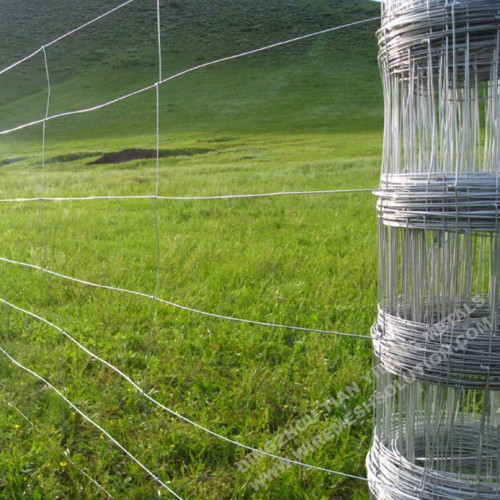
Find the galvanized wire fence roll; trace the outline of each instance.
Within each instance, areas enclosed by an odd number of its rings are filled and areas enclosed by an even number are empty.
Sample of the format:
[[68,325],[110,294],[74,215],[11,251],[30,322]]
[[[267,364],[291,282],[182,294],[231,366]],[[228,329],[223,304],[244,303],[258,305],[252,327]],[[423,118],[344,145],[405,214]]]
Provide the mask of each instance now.
[[378,370],[374,442],[367,460],[368,477],[383,484],[370,483],[371,495],[377,499],[500,499],[500,104],[500,0],[382,0],[383,22],[378,34],[385,109],[384,150],[378,205],[379,237],[379,312],[371,333]]
[[500,156],[497,131],[500,94],[498,53],[500,44],[500,5],[498,0],[434,0],[395,2],[386,0],[382,3],[385,17],[378,35],[380,45],[379,60],[384,88],[385,114],[385,128],[383,174],[473,173],[479,171],[497,173]]
[[[415,229],[386,226],[382,218],[379,221],[379,306],[381,318],[384,313],[407,320],[427,324],[431,330],[437,322],[455,323],[454,318],[464,317],[464,321],[470,321],[470,313],[481,314],[491,323],[492,332],[498,329],[499,319],[499,292],[500,232],[448,231]],[[487,309],[478,311],[480,303],[486,305]]]
[[[381,366],[392,373],[432,383],[480,389],[500,389],[500,339],[499,296],[500,232],[482,232],[466,230],[471,221],[464,219],[464,227],[459,226],[459,215],[457,211],[457,229],[453,231],[438,231],[439,223],[429,225],[435,229],[428,230],[389,226],[381,215],[379,225],[379,308],[377,321],[372,330],[375,353]],[[485,216],[485,227],[490,223]]]
[[447,59],[453,66],[451,76],[455,79],[455,83],[462,83],[468,78],[481,79],[489,79],[491,72],[491,60],[497,49],[497,18],[500,13],[500,9],[497,0],[454,1],[450,0],[423,0],[425,1],[385,2],[384,23],[378,33],[381,65],[392,75],[397,74],[404,78],[409,78],[411,71],[417,71],[427,78],[431,76],[438,77],[443,65],[442,58]]
[[500,390],[500,331],[491,331],[489,322],[482,316],[468,318],[435,328],[429,324],[410,321],[403,318],[382,313],[372,330],[374,349],[381,367],[391,373],[402,376],[405,380],[417,380],[440,385],[482,390],[487,386],[492,390]]
[[[473,390],[462,387],[406,381],[400,377],[381,371],[377,380],[377,400],[381,402],[378,409],[377,426],[373,444],[367,459],[368,474],[370,478],[377,478],[381,483],[370,483],[372,499],[487,499],[500,498],[500,415],[498,411],[498,391]],[[386,484],[395,485],[387,489]]]
[[[453,437],[444,430],[441,435],[442,439],[441,448],[434,447],[437,456],[432,463],[426,456],[428,444],[425,435],[429,429],[425,427],[420,428],[414,438],[413,446],[417,457],[414,461],[409,461],[404,450],[406,444],[395,427],[393,439],[389,443],[382,442],[376,437],[367,461],[367,467],[370,473],[378,478],[382,484],[372,484],[370,488],[374,497],[380,500],[395,500],[410,499],[433,500],[437,499],[462,500],[498,500],[500,493],[500,484],[497,480],[493,470],[488,471],[486,467],[479,474],[476,470],[477,462],[484,463],[498,461],[499,450],[497,441],[489,442],[487,433],[481,430],[481,425],[463,416],[460,425],[455,425]],[[389,489],[384,484],[399,485],[396,489]],[[482,441],[485,446],[479,446]],[[479,456],[477,449],[481,450]]]
[[379,197],[377,208],[380,216],[386,226],[417,229],[468,232],[496,232],[499,228],[500,198],[500,176],[487,172],[475,172],[461,175],[426,174],[394,175],[384,177],[377,193]]

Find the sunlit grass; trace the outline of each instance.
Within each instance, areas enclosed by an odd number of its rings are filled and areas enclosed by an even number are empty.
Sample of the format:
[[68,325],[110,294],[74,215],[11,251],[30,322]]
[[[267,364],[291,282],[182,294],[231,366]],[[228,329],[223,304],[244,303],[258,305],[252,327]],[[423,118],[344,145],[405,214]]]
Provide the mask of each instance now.
[[[346,37],[212,68],[164,86],[160,95],[160,150],[174,152],[159,159],[159,186],[155,158],[112,165],[90,165],[100,154],[128,148],[156,148],[156,97],[154,91],[101,111],[47,122],[45,152],[42,158],[41,125],[2,138],[0,145],[0,199],[15,198],[109,196],[147,196],[142,199],[0,203],[1,257],[26,262],[88,281],[136,291],[201,310],[251,320],[367,335],[376,311],[376,267],[375,200],[371,193],[307,195],[266,198],[184,201],[151,199],[157,190],[163,196],[198,196],[377,187],[381,149],[381,102],[373,44],[366,51],[361,33],[351,47]],[[0,297],[56,323],[95,353],[121,368],[164,405],[225,436],[261,448],[328,399],[356,382],[360,391],[275,452],[287,456],[369,397],[373,388],[364,377],[372,365],[369,340],[269,328],[206,317],[126,293],[89,287],[20,266],[1,262]],[[241,473],[235,465],[247,452],[181,422],[148,403],[113,372],[88,357],[54,329],[6,306],[1,306],[1,345],[19,360],[52,382],[183,497],[280,499],[318,498],[367,499],[366,484],[296,467],[289,468],[257,492],[249,484],[275,463],[268,458]],[[0,358],[0,498],[98,498],[102,493],[67,457],[118,498],[154,498],[159,487],[117,449],[40,383]],[[100,68],[88,69],[88,88],[82,78],[54,83],[50,110],[54,113],[92,104],[154,79],[154,65],[145,67],[133,81],[136,65],[125,66],[110,79]],[[371,433],[371,420],[364,417],[306,458],[305,462],[362,476]],[[26,97],[1,107],[1,122],[7,125],[40,118],[46,98],[43,82]],[[189,64],[191,55],[178,55],[177,68]]]

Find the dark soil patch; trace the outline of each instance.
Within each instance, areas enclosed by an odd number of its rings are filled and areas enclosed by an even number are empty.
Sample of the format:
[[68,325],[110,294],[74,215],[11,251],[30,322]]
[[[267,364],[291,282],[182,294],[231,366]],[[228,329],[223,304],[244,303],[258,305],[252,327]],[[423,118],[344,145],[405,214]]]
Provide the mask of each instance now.
[[75,161],[91,157],[93,157],[104,154],[101,152],[79,152],[77,153],[69,153],[55,156],[46,161],[46,163],[61,163]]
[[229,137],[219,137],[221,138],[216,138],[208,139],[198,142],[215,143],[223,143],[232,141],[233,139]]
[[[106,164],[112,164],[123,163],[136,160],[145,159],[155,159],[157,155],[157,150],[135,149],[126,149],[121,151],[113,153],[105,153],[100,157],[93,161],[88,163],[89,165]],[[193,156],[210,152],[214,150],[203,148],[185,148],[183,149],[161,150],[160,151],[159,157]]]
[[10,165],[10,164],[18,162],[23,160],[27,158],[25,157],[13,157],[15,158],[10,158],[3,160],[0,161],[0,166]]

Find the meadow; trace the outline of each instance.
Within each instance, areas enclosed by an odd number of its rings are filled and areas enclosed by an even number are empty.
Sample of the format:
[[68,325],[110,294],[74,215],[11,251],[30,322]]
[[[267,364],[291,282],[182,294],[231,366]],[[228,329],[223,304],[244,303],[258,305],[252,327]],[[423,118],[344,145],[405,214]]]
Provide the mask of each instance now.
[[[33,201],[0,202],[1,258],[29,264],[94,283],[140,292],[146,296],[89,286],[22,265],[0,261],[0,346],[19,362],[44,377],[184,499],[367,499],[366,482],[290,465],[260,485],[258,481],[278,462],[268,457],[242,470],[248,451],[210,435],[150,403],[116,373],[81,350],[60,331],[9,304],[47,319],[94,353],[118,367],[160,403],[225,437],[262,450],[271,441],[278,443],[274,454],[289,457],[323,431],[339,422],[370,397],[371,344],[369,340],[250,324],[206,316],[152,300],[149,296],[220,315],[291,326],[367,335],[376,314],[377,282],[375,198],[370,192],[201,200],[153,199],[156,192],[163,196],[203,196],[367,188],[377,187],[382,144],[382,99],[376,57],[376,21],[198,70],[160,86],[159,102],[154,89],[98,111],[47,121],[43,149],[41,124],[0,137],[0,200],[29,198]],[[147,499],[170,494],[47,386],[0,355],[0,498],[108,498],[103,488],[115,498]],[[162,71],[164,77],[203,62],[353,20],[378,16],[379,6],[367,1],[212,1],[163,2]],[[51,85],[49,115],[92,106],[154,82],[159,71],[155,51],[155,2],[141,0],[46,50]],[[46,2],[35,23],[33,10],[20,11],[13,0],[3,0],[0,10],[16,21],[2,27],[11,50],[2,52],[2,68],[60,33],[103,10],[101,2],[92,0],[68,13],[68,0]],[[47,103],[47,81],[43,54],[0,76],[0,129],[43,118]],[[364,476],[364,459],[370,445],[372,421],[366,414],[300,460],[327,469]],[[93,164],[102,154],[131,148],[156,149],[157,103],[160,111],[159,169],[154,158],[115,164]],[[119,197],[115,199],[39,201],[39,197]],[[301,422],[303,430],[284,440]],[[321,408],[314,422],[306,418]],[[339,397],[354,386],[349,397]],[[337,404],[323,406],[332,397]]]

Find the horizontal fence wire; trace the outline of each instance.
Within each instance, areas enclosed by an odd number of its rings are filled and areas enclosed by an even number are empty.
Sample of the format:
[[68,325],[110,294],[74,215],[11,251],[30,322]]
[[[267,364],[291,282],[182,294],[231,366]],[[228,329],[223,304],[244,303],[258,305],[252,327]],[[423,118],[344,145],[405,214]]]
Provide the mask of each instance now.
[[[241,443],[221,435],[185,417],[162,404],[147,393],[136,383],[118,368],[87,349],[68,333],[46,319],[0,298],[0,303],[37,320],[58,331],[85,353],[115,372],[147,400],[176,418],[216,438],[258,454],[290,464],[347,478],[380,485],[391,490],[392,486],[379,481],[316,466],[273,454]],[[224,57],[195,66],[164,78],[160,65],[158,81],[152,84],[127,94],[89,108],[74,110],[52,115],[46,114],[44,118],[25,123],[12,128],[0,131],[0,136],[40,124],[59,118],[96,111],[154,89],[158,92],[159,86],[185,75],[211,66],[262,52],[310,38],[350,27],[380,20],[379,16],[329,28],[230,56]],[[91,287],[129,294],[144,298],[189,312],[213,318],[254,325],[296,331],[330,334],[340,336],[367,339],[371,340],[371,336],[338,332],[326,330],[277,324],[222,315],[208,312],[185,306],[142,292],[90,282],[51,271],[43,267],[0,257],[1,262],[30,268],[57,277]],[[0,199],[0,202],[67,201],[142,199],[165,200],[183,200],[188,201],[251,198],[304,195],[336,194],[372,192],[374,189],[347,189],[341,190],[299,191],[226,195],[200,196],[159,196],[158,191],[153,196],[115,196],[63,197],[45,197]],[[10,362],[42,382],[83,418],[103,434],[154,480],[176,498],[182,498],[135,457],[104,429],[89,417],[46,379],[11,356],[1,345],[0,352]],[[53,40],[32,53],[0,71],[1,75],[41,53],[46,54],[45,49],[97,21],[130,4],[136,0],[128,0],[107,12]],[[99,484],[87,476],[95,485]],[[103,489],[106,494],[111,495]]]
[[369,339],[371,340],[372,336],[341,332],[323,329],[319,329],[296,326],[284,325],[223,315],[209,312],[189,307],[142,292],[113,286],[100,284],[65,275],[45,268],[37,265],[13,260],[2,257],[0,257],[0,262],[16,265],[33,269],[57,277],[91,287],[129,294],[155,301],[181,310],[213,318],[235,322],[273,328],[333,335],[347,337]]
[[[258,326],[295,331],[313,333],[317,333],[350,338],[355,338],[373,341],[377,343],[382,342],[387,345],[400,345],[405,351],[408,347],[407,340],[393,336],[389,337],[380,333],[376,328],[372,330],[371,335],[342,332],[331,330],[279,324],[224,315],[201,310],[186,306],[139,291],[97,283],[70,276],[33,264],[0,257],[0,262],[28,268],[59,278],[86,286],[106,290],[137,296],[188,312],[226,321],[236,322]],[[450,353],[466,349],[458,341],[454,345],[450,344]],[[500,362],[500,354],[490,353],[490,360]],[[435,328],[439,329],[443,328],[442,323],[437,323]],[[450,323],[454,322],[451,314],[450,316]],[[414,365],[419,366],[419,363],[415,362]]]
[[[0,297],[0,303],[17,311],[27,315],[43,323],[59,332],[89,356],[110,369],[127,382],[142,396],[154,405],[180,420],[214,437],[249,451],[290,464],[339,476],[346,478],[370,482],[389,488],[393,486],[374,479],[370,479],[321,467],[291,459],[287,457],[282,457],[228,438],[213,431],[191,420],[159,402],[145,391],[127,375],[114,365],[95,354],[80,343],[67,332],[53,323],[38,315],[13,304]],[[43,382],[92,425],[105,434],[108,438],[131,458],[157,482],[168,489],[175,497],[180,498],[158,478],[134,457],[108,433],[101,427],[90,419],[60,392],[46,380],[35,372],[24,366],[7,353],[1,346],[0,352],[11,362]]]
[[158,200],[187,201],[221,200],[228,199],[245,199],[274,197],[297,196],[307,196],[337,194],[374,193],[378,188],[356,188],[352,189],[321,190],[313,191],[287,191],[264,193],[238,194],[195,196],[173,196],[150,194],[152,195],[107,195],[63,197],[30,197],[8,198],[0,198],[0,203],[4,203],[50,201],[56,202],[73,201],[115,200],[138,200],[145,199],[149,200],[154,199]]
[[[86,414],[46,379],[34,371],[22,364],[10,355],[4,348],[0,346],[0,352],[6,359],[19,368],[36,378],[54,392],[67,404],[86,421],[98,430],[104,435],[117,447],[143,470],[157,483],[164,488],[176,498],[180,500],[184,500],[167,485],[119,442],[106,430]],[[4,300],[2,303],[7,304]]]
[[349,23],[329,28],[286,40],[274,43],[269,45],[213,60],[187,69],[167,77],[161,80],[127,94],[94,106],[82,109],[64,112],[52,115],[0,131],[0,135],[5,135],[59,118],[82,114],[96,111],[143,93],[187,74],[218,64],[252,55],[286,45],[321,35],[347,28],[380,20],[380,16]]
[[[97,283],[70,276],[33,264],[0,257],[0,262],[28,268],[59,278],[86,286],[111,291],[132,295],[150,300],[188,312],[205,316],[217,319],[264,327],[311,333],[315,333],[374,341],[378,345],[381,341],[386,345],[400,345],[400,348],[406,351],[408,347],[407,340],[395,336],[389,337],[380,333],[376,328],[372,328],[371,335],[367,335],[330,330],[279,324],[224,315],[201,310],[186,306],[139,291]],[[466,344],[462,345],[458,342],[449,345],[449,353],[457,352],[466,349]],[[500,353],[490,353],[490,360],[500,362]],[[423,364],[416,361],[413,363],[417,368]],[[443,327],[442,323],[437,323],[435,327],[439,329]],[[450,314],[450,324],[454,321]],[[1,298],[0,302],[4,302]]]
[[0,75],[1,75],[11,70],[24,62],[25,62],[36,56],[38,54],[44,51],[44,49],[49,47],[55,44],[81,30],[89,26],[113,13],[130,4],[136,0],[127,0],[127,1],[115,7],[87,22],[46,43],[36,50],[28,55],[24,57],[4,68],[0,70]]

